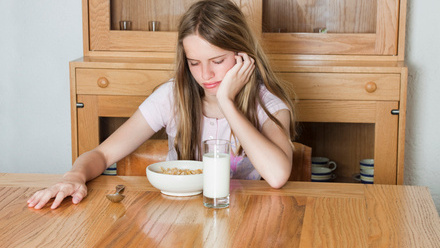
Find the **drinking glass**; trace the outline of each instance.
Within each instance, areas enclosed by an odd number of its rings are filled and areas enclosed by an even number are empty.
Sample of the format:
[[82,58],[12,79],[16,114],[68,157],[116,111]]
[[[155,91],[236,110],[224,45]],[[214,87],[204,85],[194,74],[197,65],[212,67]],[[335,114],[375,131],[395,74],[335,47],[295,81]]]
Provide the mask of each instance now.
[[149,24],[149,31],[159,31],[160,26],[160,22],[158,21],[150,21]]
[[119,22],[120,26],[120,30],[131,30],[132,23],[131,21],[123,20]]
[[229,141],[225,140],[214,139],[210,140],[203,141],[203,182],[204,180],[203,189],[203,200],[204,206],[211,208],[225,208],[229,206],[230,169],[230,149],[231,145]]

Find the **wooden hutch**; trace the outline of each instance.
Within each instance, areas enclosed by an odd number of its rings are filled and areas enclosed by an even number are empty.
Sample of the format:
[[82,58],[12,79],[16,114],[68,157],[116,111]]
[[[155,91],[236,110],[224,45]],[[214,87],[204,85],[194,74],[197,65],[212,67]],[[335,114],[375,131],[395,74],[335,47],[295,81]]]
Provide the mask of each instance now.
[[[375,183],[390,184],[403,184],[407,75],[407,69],[404,63],[406,0],[234,0],[244,12],[270,58],[273,65],[280,77],[291,83],[296,94],[299,137],[297,141],[312,147],[314,156],[325,156],[338,163],[336,182],[353,182],[352,175],[359,172],[359,160],[366,158],[375,158]],[[83,15],[84,57],[70,63],[73,160],[82,153],[95,147],[134,112],[138,106],[152,91],[154,87],[172,77],[175,46],[177,35],[176,29],[179,18],[194,0],[83,0]],[[153,32],[148,30],[148,22],[160,21],[160,30]],[[120,30],[120,23],[123,19],[131,21],[131,30]]]

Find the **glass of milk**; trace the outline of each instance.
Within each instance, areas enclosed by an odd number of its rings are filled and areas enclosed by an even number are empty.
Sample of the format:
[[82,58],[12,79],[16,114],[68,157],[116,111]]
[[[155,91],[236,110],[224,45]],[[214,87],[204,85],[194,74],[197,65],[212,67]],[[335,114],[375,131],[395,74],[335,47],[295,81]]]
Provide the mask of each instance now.
[[207,140],[203,142],[203,182],[204,180],[203,189],[203,200],[204,206],[212,208],[225,208],[229,206],[230,169],[230,151],[231,145],[229,141],[225,140],[211,139],[213,140]]

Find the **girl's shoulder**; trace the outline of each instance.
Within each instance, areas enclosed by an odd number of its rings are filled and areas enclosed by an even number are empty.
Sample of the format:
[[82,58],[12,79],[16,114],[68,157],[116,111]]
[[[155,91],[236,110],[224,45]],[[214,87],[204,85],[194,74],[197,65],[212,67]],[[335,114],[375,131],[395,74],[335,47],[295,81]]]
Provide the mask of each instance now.
[[162,94],[168,95],[172,93],[173,93],[174,85],[174,81],[175,80],[171,79],[166,82],[158,85],[153,91],[153,94],[157,94],[164,95]]
[[[289,109],[289,108],[285,103],[284,101],[274,94],[268,90],[264,84],[261,84],[260,87],[260,92],[259,92],[262,103],[269,111],[269,112],[273,113],[281,109]],[[263,112],[260,105],[258,108],[260,112]]]
[[281,99],[279,98],[267,89],[267,87],[263,84],[261,84],[259,93],[261,100],[262,98],[263,103],[265,103],[273,101],[281,101]]

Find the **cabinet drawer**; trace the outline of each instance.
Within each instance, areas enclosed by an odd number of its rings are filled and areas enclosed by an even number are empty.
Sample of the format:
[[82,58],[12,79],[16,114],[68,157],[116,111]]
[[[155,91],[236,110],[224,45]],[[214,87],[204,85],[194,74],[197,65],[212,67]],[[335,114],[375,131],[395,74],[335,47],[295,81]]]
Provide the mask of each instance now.
[[109,69],[76,69],[76,82],[77,86],[76,93],[79,94],[108,95],[143,95],[147,96],[151,94],[154,88],[158,85],[167,81],[171,78],[172,72],[163,70],[131,70]]
[[338,73],[279,73],[278,75],[283,79],[291,83],[298,99],[312,99],[335,100],[393,100],[398,101],[400,94],[400,74],[360,74]]

